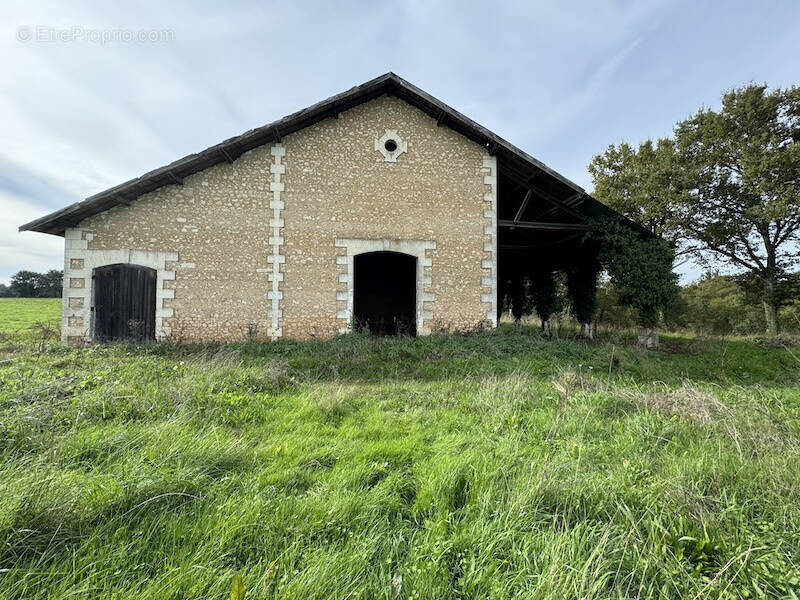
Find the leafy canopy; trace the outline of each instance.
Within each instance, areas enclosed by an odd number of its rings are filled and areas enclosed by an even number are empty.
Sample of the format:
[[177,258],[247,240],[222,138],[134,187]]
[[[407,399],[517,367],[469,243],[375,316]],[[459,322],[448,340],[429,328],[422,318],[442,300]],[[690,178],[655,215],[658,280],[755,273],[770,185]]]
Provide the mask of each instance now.
[[767,92],[766,86],[754,85],[725,93],[721,112],[705,109],[676,126],[675,137],[681,172],[677,178],[692,183],[679,206],[679,224],[684,233],[700,242],[700,257],[721,259],[744,269],[766,275],[769,269],[777,273],[787,268],[798,255],[797,243],[800,239],[800,101],[800,88]]
[[618,146],[609,146],[605,153],[594,157],[588,168],[595,184],[594,195],[622,214],[645,227],[652,233],[674,242],[680,239],[677,217],[673,208],[685,192],[685,187],[675,176],[676,170],[675,166],[676,156],[674,140],[660,139],[655,143],[651,140],[646,140],[636,149],[624,141]]
[[11,278],[8,290],[10,296],[19,297],[60,297],[62,293],[62,283],[63,273],[59,270],[51,270],[46,273],[41,273],[23,270],[18,272]]
[[763,85],[751,85],[724,93],[721,110],[703,109],[677,125],[672,139],[644,142],[635,149],[626,143],[610,147],[601,155],[595,157],[589,167],[598,199],[675,244],[679,254],[688,252],[703,265],[717,264],[752,274],[759,287],[769,333],[777,333],[777,310],[781,303],[780,282],[797,264],[800,231],[800,88],[769,90]]

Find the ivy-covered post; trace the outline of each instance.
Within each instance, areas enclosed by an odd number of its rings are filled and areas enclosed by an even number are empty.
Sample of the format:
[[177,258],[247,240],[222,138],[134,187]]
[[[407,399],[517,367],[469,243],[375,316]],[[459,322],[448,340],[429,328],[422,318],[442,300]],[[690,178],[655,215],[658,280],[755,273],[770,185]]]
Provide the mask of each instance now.
[[531,291],[533,303],[538,316],[541,320],[542,334],[548,338],[551,334],[550,317],[554,310],[556,302],[556,289],[553,268],[548,264],[537,263],[534,267],[531,274]]
[[598,249],[593,245],[585,244],[572,267],[567,270],[567,289],[570,299],[573,312],[581,327],[580,336],[589,340],[593,338],[593,319],[597,306],[597,300],[596,296],[598,279],[601,269],[601,265],[598,258]]
[[667,242],[660,238],[647,235],[619,221],[608,220],[597,227],[596,234],[600,242],[600,260],[618,291],[621,305],[634,307],[638,313],[640,325],[638,336],[638,344],[648,349],[659,347],[657,327],[661,313],[677,299],[677,276],[672,269],[674,250]]
[[510,303],[509,298],[510,291],[509,288],[510,287],[507,278],[503,272],[499,272],[497,280],[498,288],[497,311],[497,322],[499,323],[503,314],[508,308]]
[[518,334],[521,330],[521,317],[523,316],[524,296],[524,285],[522,273],[516,272],[511,283],[511,311],[514,318],[515,329]]

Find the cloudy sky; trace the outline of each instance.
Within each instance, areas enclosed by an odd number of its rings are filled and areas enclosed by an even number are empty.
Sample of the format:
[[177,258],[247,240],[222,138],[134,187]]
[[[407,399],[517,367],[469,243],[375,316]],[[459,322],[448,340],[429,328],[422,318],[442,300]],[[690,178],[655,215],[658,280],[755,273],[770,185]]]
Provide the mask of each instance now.
[[62,2],[2,0],[0,12],[0,283],[20,269],[61,268],[62,238],[17,230],[20,224],[239,133],[271,121],[390,70],[394,71],[502,136],[591,191],[586,164],[609,144],[669,134],[674,123],[704,106],[717,107],[722,90],[756,81],[780,88],[800,83],[800,1],[613,0],[487,2],[422,0],[221,2]]

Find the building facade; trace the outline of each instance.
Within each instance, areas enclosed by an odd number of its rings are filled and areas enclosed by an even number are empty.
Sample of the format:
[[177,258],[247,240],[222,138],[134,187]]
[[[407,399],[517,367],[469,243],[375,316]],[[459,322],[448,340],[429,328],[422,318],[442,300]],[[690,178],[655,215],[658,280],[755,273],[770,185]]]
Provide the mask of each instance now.
[[[532,195],[514,178],[504,222],[499,206],[500,160],[509,176],[554,181],[535,190],[551,213],[579,211],[584,192],[517,149],[395,75],[388,74],[279,121],[227,141],[21,227],[65,237],[65,251],[62,337],[69,343],[128,337],[184,341],[330,337],[363,324],[378,332],[421,334],[496,326],[498,311],[499,232],[513,212],[512,231],[527,231],[540,241],[553,231],[586,230],[581,222],[550,223],[537,236],[535,223],[522,220]],[[517,174],[519,164],[530,166],[529,173]]]

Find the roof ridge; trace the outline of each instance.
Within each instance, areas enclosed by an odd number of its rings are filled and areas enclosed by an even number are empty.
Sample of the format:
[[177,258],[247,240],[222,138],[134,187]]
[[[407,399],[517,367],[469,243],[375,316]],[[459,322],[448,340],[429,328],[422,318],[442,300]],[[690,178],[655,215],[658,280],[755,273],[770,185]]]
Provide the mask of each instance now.
[[547,175],[579,193],[585,193],[584,189],[512,144],[416,86],[392,71],[388,72],[279,119],[222,141],[199,152],[187,155],[168,164],[90,196],[85,199],[20,226],[19,231],[34,231],[62,235],[65,229],[76,225],[85,218],[102,212],[120,204],[126,204],[142,195],[164,186],[181,182],[184,178],[221,162],[232,162],[245,152],[270,142],[279,141],[285,136],[387,93],[394,95],[417,107],[447,126],[482,146],[491,153],[525,171],[529,170]]

